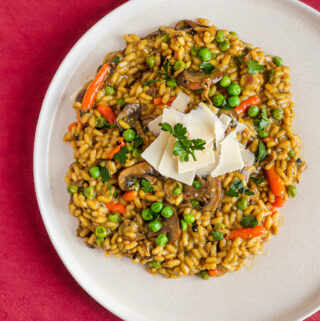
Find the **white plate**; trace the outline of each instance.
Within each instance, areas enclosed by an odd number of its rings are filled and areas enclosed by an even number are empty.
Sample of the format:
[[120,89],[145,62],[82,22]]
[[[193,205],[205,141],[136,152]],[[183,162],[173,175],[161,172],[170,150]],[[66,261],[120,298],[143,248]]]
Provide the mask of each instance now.
[[[52,81],[44,100],[37,128],[34,153],[34,173],[38,202],[47,231],[58,253],[71,274],[88,293],[105,307],[126,320],[193,321],[219,320],[242,321],[291,320],[303,318],[320,306],[320,239],[319,235],[320,217],[319,213],[320,205],[319,155],[320,151],[319,126],[320,120],[319,92],[320,76],[320,14],[301,3],[291,1],[223,0],[137,0],[129,2],[107,15],[84,35],[65,58]],[[263,48],[266,52],[281,56],[286,64],[291,66],[292,88],[296,116],[293,129],[301,135],[305,158],[310,168],[303,174],[296,199],[289,201],[281,211],[282,225],[278,236],[273,237],[266,245],[264,254],[248,263],[249,268],[209,281],[204,281],[197,277],[186,277],[170,280],[148,274],[141,265],[134,265],[127,259],[105,258],[103,251],[88,249],[75,235],[76,219],[68,213],[68,197],[64,180],[65,173],[72,160],[72,148],[61,140],[69,123],[75,120],[69,96],[91,77],[107,52],[125,47],[122,34],[133,32],[142,35],[154,30],[160,25],[172,25],[182,18],[206,17],[219,27],[236,31],[242,39]]]

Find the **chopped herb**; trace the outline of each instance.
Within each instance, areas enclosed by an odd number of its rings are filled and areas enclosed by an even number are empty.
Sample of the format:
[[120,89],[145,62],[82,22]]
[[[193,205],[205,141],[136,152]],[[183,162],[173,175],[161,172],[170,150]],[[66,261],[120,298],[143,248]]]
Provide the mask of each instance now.
[[264,179],[256,177],[251,177],[251,180],[257,185],[262,184],[264,181]]
[[96,242],[98,246],[101,246],[105,239],[103,238],[96,238]]
[[117,64],[121,61],[119,56],[117,56],[113,59],[113,63]]
[[117,191],[115,190],[113,194],[114,198],[118,197],[117,196]]
[[241,64],[243,63],[243,58],[248,54],[246,53],[242,53],[241,55],[237,57],[238,63]]
[[193,207],[197,206],[199,203],[199,201],[197,200],[191,200],[190,202]]
[[147,86],[151,83],[159,81],[159,80],[150,79],[146,81],[142,86],[142,88],[146,87]]
[[260,141],[258,147],[258,154],[256,160],[258,162],[262,161],[267,155],[267,150],[264,143],[262,142],[264,141]]
[[251,191],[251,190],[247,188],[247,190],[246,188],[243,192],[243,194],[250,196],[254,195],[255,193]]
[[269,69],[268,75],[270,78],[274,76],[275,74],[275,69],[271,69],[270,71]]
[[222,232],[218,232],[214,231],[212,235],[213,235],[213,240],[216,241],[223,240],[224,238],[224,236]]
[[257,131],[265,129],[269,124],[268,116],[267,115],[266,108],[263,108],[261,112],[261,118],[259,119],[254,119],[254,124],[257,130]]
[[118,159],[119,160],[121,164],[125,164],[128,157],[127,156],[128,152],[129,153],[128,147],[127,149],[127,146],[123,146],[120,150],[118,154],[117,152],[113,157],[114,159]]
[[[149,85],[150,83],[163,81],[164,79],[166,82],[169,78],[169,60],[166,60],[165,64],[163,66],[163,70],[164,68],[165,72],[157,72],[155,76],[155,79],[150,79],[146,81],[147,82],[143,84],[142,87],[143,88]],[[163,76],[162,80],[161,77],[159,80],[159,76]]]
[[111,177],[112,176],[107,168],[103,167],[101,169],[100,167],[101,178],[103,182],[107,182]]
[[202,95],[202,94],[204,90],[205,89],[200,89],[196,90],[196,93],[200,95]]
[[215,66],[213,66],[210,62],[206,61],[204,62],[202,62],[200,66],[200,69],[204,71],[206,74],[210,74],[216,69]]
[[239,194],[236,190],[228,189],[230,190],[226,192],[227,195],[233,197],[238,197],[239,195]]
[[149,180],[143,179],[142,179],[140,184],[141,186],[141,190],[142,188],[143,192],[147,193],[150,192],[152,193],[154,189],[151,184]]
[[200,189],[202,186],[202,182],[199,180],[194,180],[192,186],[196,189]]
[[237,179],[230,185],[230,189],[225,193],[228,195],[232,197],[238,197],[239,195],[239,193],[241,193],[249,196],[254,195],[254,191],[253,193],[250,189],[244,187],[242,181],[238,179]]
[[246,62],[248,67],[248,72],[249,74],[253,74],[254,75],[258,73],[256,72],[263,72],[264,70],[264,66],[257,64],[259,63],[255,60],[248,60],[250,61]]
[[[107,184],[109,189],[110,195],[111,197],[112,195],[112,186],[108,181]],[[115,195],[115,197],[116,197],[116,196]]]
[[173,147],[173,155],[178,156],[181,162],[185,162],[189,161],[189,156],[190,154],[195,162],[197,160],[194,153],[195,150],[204,150],[206,142],[201,139],[193,139],[191,140],[187,138],[187,130],[181,123],[177,123],[174,128],[168,123],[160,123],[161,130],[166,131],[170,133],[177,139]]
[[245,215],[244,215],[241,220],[240,223],[244,228],[248,228],[249,227],[253,228],[258,225],[258,221],[256,217]]
[[163,42],[168,43],[170,39],[169,34],[164,34],[163,38]]
[[142,146],[143,141],[141,136],[139,135],[135,136],[135,137],[133,141],[133,147],[136,148],[140,146],[141,144]]

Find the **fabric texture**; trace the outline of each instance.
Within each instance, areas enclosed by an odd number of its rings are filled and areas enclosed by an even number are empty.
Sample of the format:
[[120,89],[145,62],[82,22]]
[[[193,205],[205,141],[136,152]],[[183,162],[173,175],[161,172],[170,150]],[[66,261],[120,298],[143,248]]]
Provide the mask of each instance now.
[[[17,0],[13,1],[2,1],[0,8],[0,109],[1,113],[0,126],[0,177],[1,181],[0,200],[0,320],[17,321],[25,321],[100,320],[115,321],[120,319],[94,301],[74,280],[64,266],[51,244],[40,216],[34,190],[32,164],[34,135],[41,104],[48,86],[55,72],[65,56],[81,35],[110,11],[125,2],[124,0],[100,0],[96,1],[86,0],[53,1],[45,0]],[[320,11],[320,0],[305,0],[304,2]],[[320,311],[307,319],[309,321],[320,321]]]

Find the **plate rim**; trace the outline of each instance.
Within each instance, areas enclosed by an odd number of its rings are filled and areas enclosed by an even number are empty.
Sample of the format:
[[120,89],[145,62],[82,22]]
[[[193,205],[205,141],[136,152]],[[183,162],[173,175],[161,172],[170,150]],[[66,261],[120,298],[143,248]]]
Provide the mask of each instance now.
[[[89,284],[79,276],[80,273],[74,265],[73,261],[68,258],[63,252],[53,235],[54,233],[47,217],[44,213],[46,212],[45,195],[42,188],[45,184],[46,180],[42,178],[38,169],[40,164],[43,163],[43,159],[40,146],[44,136],[42,133],[45,129],[43,126],[44,121],[48,115],[49,111],[46,107],[49,101],[55,98],[53,94],[57,81],[63,74],[64,67],[71,61],[81,44],[87,40],[95,31],[105,20],[113,17],[123,10],[128,9],[137,3],[145,0],[129,0],[111,11],[101,18],[82,35],[75,43],[63,59],[51,80],[43,100],[38,118],[34,139],[33,158],[33,174],[36,197],[42,220],[45,226],[46,231],[53,246],[63,264],[74,279],[87,294],[103,307],[117,316],[125,320],[147,320],[145,316],[134,310],[128,308],[121,304],[108,293],[106,295],[108,298],[108,302],[104,302],[95,292]],[[320,23],[320,12],[308,5],[298,0],[281,0],[287,2],[288,5],[292,4],[299,7],[298,10],[304,10],[315,15]],[[320,301],[312,310],[297,317],[296,320],[303,320],[320,310]]]

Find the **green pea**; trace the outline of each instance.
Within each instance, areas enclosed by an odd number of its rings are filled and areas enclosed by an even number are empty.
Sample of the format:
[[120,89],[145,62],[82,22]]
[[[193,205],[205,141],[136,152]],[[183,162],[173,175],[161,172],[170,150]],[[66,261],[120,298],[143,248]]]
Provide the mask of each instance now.
[[227,91],[230,96],[239,96],[241,92],[241,87],[237,84],[235,83],[233,83],[229,85]]
[[198,57],[204,62],[204,61],[208,61],[212,58],[212,54],[210,50],[208,48],[204,47],[205,48],[201,48],[198,53]]
[[198,52],[199,52],[201,48],[196,46],[194,47],[192,47],[191,52],[192,55],[194,56],[198,56]]
[[249,107],[248,111],[248,115],[253,118],[254,117],[255,117],[259,114],[259,110],[258,106],[254,105],[253,105]]
[[69,185],[67,188],[67,191],[71,194],[77,193],[78,191],[78,187],[73,185]]
[[106,95],[114,95],[115,93],[115,91],[113,87],[108,85],[109,86],[106,86],[104,90],[105,90]]
[[291,159],[293,159],[295,155],[295,152],[292,150],[291,149],[288,153],[288,157]]
[[178,87],[177,86],[177,82],[175,78],[169,78],[166,82],[167,87],[172,88]]
[[108,219],[110,222],[117,223],[120,221],[120,215],[117,213],[112,213],[108,215]]
[[172,208],[173,207],[167,206],[166,206],[161,210],[161,214],[164,218],[168,218],[172,216],[174,212]]
[[170,38],[169,34],[165,34],[163,37],[163,42],[168,43],[170,39]]
[[178,186],[174,188],[172,192],[173,195],[177,195],[176,196],[181,194],[182,192],[182,188]]
[[223,95],[219,94],[217,95],[215,95],[212,99],[212,101],[213,105],[218,107],[222,105],[225,101],[225,97]]
[[132,129],[128,129],[123,132],[123,137],[126,142],[130,142],[133,141],[136,135],[135,131]]
[[93,178],[97,178],[101,175],[100,170],[101,169],[97,166],[93,166],[95,167],[91,167],[89,170],[90,176]]
[[273,59],[274,64],[277,66],[281,66],[283,65],[283,61],[281,57],[277,56],[274,56]]
[[185,64],[184,61],[180,60],[179,60],[175,62],[173,67],[175,71],[177,71],[185,68]]
[[150,262],[149,264],[150,268],[158,269],[161,268],[161,263],[160,262],[153,260],[155,261]]
[[93,199],[95,196],[95,192],[93,187],[90,186],[84,189],[84,196],[88,199]]
[[106,237],[108,233],[107,229],[103,226],[97,226],[95,232],[97,238],[101,238],[102,239]]
[[218,31],[216,35],[215,40],[219,43],[223,42],[224,40],[225,42],[225,35],[222,31]]
[[271,112],[274,119],[279,120],[283,119],[284,116],[283,111],[282,109],[276,108],[277,109],[273,109]]
[[224,52],[228,50],[230,47],[230,42],[227,40],[224,41],[220,43],[219,44],[218,46],[220,50]]
[[149,56],[147,57],[146,58],[146,62],[149,68],[153,68],[154,67],[156,63],[155,58],[154,56]]
[[263,129],[258,131],[258,135],[262,138],[264,138],[268,136],[268,133],[266,129]]
[[131,153],[133,157],[137,159],[140,158],[141,152],[139,149],[135,148],[131,151],[133,152]]
[[188,223],[184,220],[182,219],[180,222],[181,229],[182,231],[186,231],[188,226]]
[[207,270],[204,270],[200,271],[200,277],[204,280],[209,280],[210,278],[210,276]]
[[164,234],[159,234],[156,239],[156,244],[160,246],[164,246],[168,241],[168,237]]
[[151,210],[155,213],[160,213],[163,208],[163,203],[161,202],[156,202],[151,205]]
[[194,180],[192,186],[196,189],[198,189],[202,187],[202,182],[199,180]]
[[96,120],[96,127],[99,128],[103,128],[107,123],[107,122],[104,117],[98,117]]
[[229,34],[231,35],[236,39],[238,39],[238,34],[236,32],[232,31],[230,31]]
[[237,96],[232,96],[228,98],[228,102],[231,107],[233,108],[239,105],[241,102],[240,98]]
[[242,210],[243,211],[247,209],[248,205],[248,201],[245,197],[241,197],[237,202],[236,204],[238,209]]
[[297,194],[297,189],[294,185],[290,185],[289,187],[288,185],[288,191],[289,197],[294,198]]
[[155,221],[150,222],[148,226],[149,228],[152,232],[157,232],[161,230],[162,229],[162,225],[160,221],[157,220],[153,220]]
[[231,84],[231,80],[230,77],[226,76],[224,76],[220,81],[219,83],[221,87],[225,88],[229,86]]
[[121,98],[117,100],[116,104],[121,107],[123,107],[125,104],[125,100],[122,98]]
[[197,206],[199,203],[199,201],[197,200],[191,200],[190,202],[193,207]]
[[151,209],[149,208],[143,210],[141,215],[142,215],[143,220],[147,221],[151,221],[153,218],[153,214]]
[[192,214],[186,214],[183,218],[183,219],[186,223],[191,224],[195,222],[195,216]]

